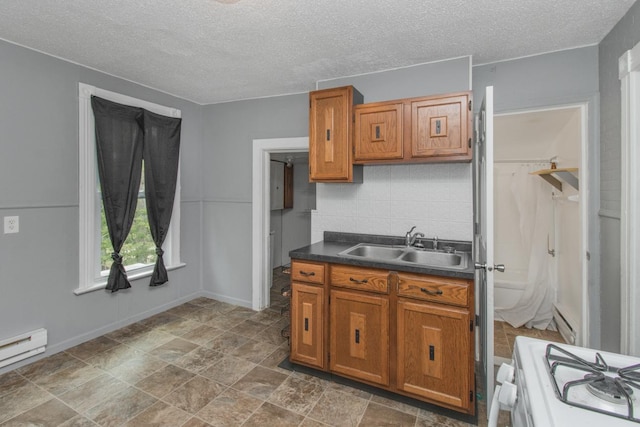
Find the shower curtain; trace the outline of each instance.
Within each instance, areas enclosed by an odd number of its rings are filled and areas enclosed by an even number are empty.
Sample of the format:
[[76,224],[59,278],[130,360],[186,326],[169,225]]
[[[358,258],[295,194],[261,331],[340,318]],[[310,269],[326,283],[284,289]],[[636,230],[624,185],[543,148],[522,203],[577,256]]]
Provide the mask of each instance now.
[[539,168],[538,165],[521,165],[514,174],[510,189],[515,201],[519,216],[519,229],[524,247],[529,251],[528,275],[524,291],[518,302],[512,307],[495,310],[497,314],[514,327],[525,326],[529,328],[546,329],[552,320],[552,312],[551,257],[547,251],[548,237],[551,233],[553,209],[549,185],[538,177],[528,173]]

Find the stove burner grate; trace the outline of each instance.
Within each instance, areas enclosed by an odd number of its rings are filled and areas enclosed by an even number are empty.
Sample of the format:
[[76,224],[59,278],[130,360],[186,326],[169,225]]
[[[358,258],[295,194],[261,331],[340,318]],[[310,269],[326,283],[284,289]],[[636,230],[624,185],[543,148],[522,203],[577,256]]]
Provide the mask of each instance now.
[[[640,364],[622,368],[609,367],[603,358],[599,353],[595,352],[595,362],[589,362],[573,354],[554,344],[548,344],[545,356],[547,370],[552,380],[557,398],[566,404],[640,423],[640,418],[634,414],[633,389],[640,390]],[[608,402],[627,406],[626,415],[610,410],[602,409],[598,407],[570,399],[568,394],[571,389],[583,385],[594,395]],[[564,383],[561,392],[555,372],[560,366],[588,373],[582,378]],[[617,374],[615,378],[605,375],[606,372]]]

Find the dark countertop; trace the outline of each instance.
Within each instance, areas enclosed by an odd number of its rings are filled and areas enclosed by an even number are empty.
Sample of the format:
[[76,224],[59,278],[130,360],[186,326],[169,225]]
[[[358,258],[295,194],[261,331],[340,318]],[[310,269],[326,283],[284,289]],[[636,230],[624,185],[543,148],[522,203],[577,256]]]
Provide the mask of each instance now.
[[[474,279],[474,273],[473,260],[470,258],[466,269],[448,269],[444,267],[437,267],[403,264],[348,257],[337,255],[341,252],[359,243],[366,243],[396,245],[404,244],[403,238],[390,236],[369,235],[349,233],[325,232],[323,241],[290,251],[289,256],[293,259],[297,259],[321,262],[326,262],[407,272],[422,274],[426,274],[467,279]],[[471,242],[440,240],[439,245],[444,246],[453,246],[456,250],[471,253]],[[432,240],[428,239],[421,239],[427,248]]]

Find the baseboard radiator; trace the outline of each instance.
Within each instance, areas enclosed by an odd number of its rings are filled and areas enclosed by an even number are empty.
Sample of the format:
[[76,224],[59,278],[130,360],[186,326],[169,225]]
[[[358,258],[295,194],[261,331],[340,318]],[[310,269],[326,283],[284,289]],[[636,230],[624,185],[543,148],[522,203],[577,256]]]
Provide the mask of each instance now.
[[47,342],[47,330],[42,328],[7,339],[0,340],[0,368],[36,355],[44,352]]
[[577,337],[576,329],[567,318],[562,313],[555,305],[553,308],[553,317],[557,325],[558,330],[567,343],[574,345],[576,344],[576,335]]

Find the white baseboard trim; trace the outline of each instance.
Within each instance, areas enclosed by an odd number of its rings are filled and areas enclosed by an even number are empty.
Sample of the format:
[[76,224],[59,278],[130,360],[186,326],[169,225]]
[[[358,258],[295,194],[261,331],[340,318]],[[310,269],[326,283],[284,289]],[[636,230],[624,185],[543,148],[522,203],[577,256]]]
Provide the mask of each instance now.
[[119,321],[114,322],[86,333],[81,334],[56,344],[49,345],[44,353],[26,360],[12,364],[0,369],[0,375],[23,366],[73,347],[80,344],[144,319],[165,311],[201,296],[212,297],[201,290],[199,291],[162,305]]
[[207,291],[201,291],[202,296],[203,296],[223,302],[243,307],[252,309],[252,301],[248,300],[243,300],[231,297],[213,292]]

